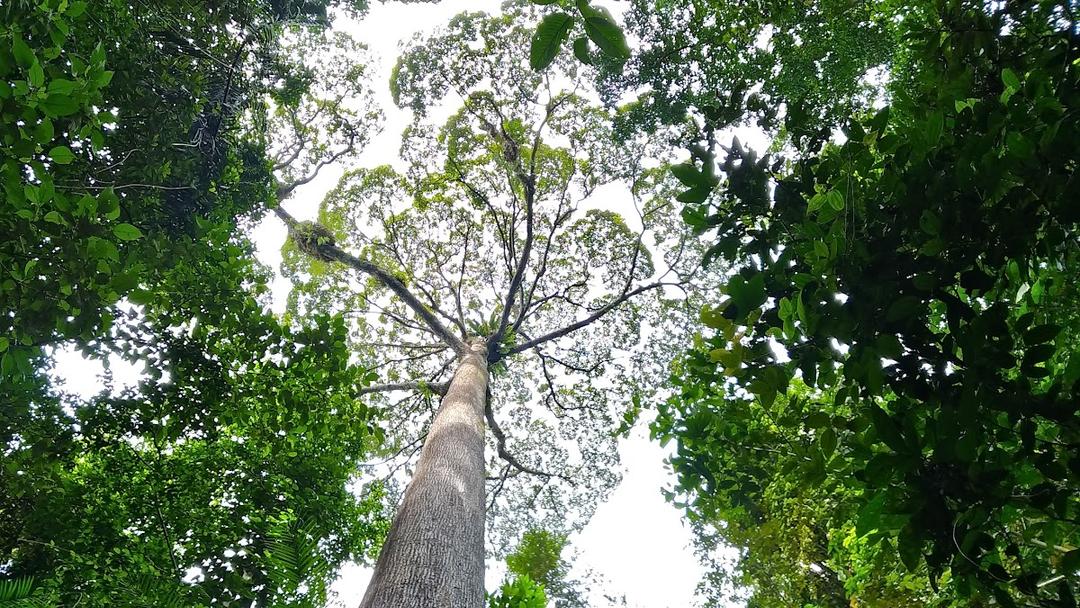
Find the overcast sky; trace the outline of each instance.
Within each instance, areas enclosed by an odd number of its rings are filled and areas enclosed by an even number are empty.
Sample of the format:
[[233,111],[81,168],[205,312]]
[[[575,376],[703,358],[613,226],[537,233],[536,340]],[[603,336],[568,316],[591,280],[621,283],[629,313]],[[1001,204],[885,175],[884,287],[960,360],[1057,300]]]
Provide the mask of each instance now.
[[[575,576],[581,576],[589,569],[605,582],[603,588],[589,590],[597,606],[602,606],[601,593],[625,597],[629,606],[643,608],[682,608],[695,605],[694,590],[703,573],[691,548],[689,531],[677,510],[662,500],[660,488],[672,485],[672,479],[662,462],[668,451],[647,440],[644,425],[640,425],[630,439],[622,441],[620,452],[625,470],[622,483],[597,512],[589,525],[580,533],[571,537],[571,551],[577,553]],[[376,64],[373,74],[377,99],[386,115],[383,133],[372,141],[358,160],[359,166],[377,166],[397,157],[401,133],[411,117],[393,107],[388,90],[389,75],[401,42],[409,40],[415,33],[431,30],[463,10],[499,12],[499,2],[450,0],[437,4],[374,3],[362,22],[338,22],[339,26],[370,47]],[[74,352],[58,353],[58,366],[65,389],[87,397],[101,389],[101,365],[83,360]],[[328,168],[318,179],[299,190],[284,207],[299,219],[313,219],[323,196],[339,180],[344,168]],[[283,224],[270,214],[251,235],[257,246],[259,259],[277,271],[281,260],[280,249],[286,236]],[[350,608],[358,606],[370,575],[370,569],[347,564],[334,586],[341,603]],[[120,363],[112,369],[120,385],[133,385],[140,369]],[[282,312],[289,285],[279,274],[274,284],[275,309]],[[497,588],[504,572],[501,564],[489,563],[488,589]],[[616,16],[621,12],[619,4],[607,3]],[[739,136],[760,146],[753,135]]]

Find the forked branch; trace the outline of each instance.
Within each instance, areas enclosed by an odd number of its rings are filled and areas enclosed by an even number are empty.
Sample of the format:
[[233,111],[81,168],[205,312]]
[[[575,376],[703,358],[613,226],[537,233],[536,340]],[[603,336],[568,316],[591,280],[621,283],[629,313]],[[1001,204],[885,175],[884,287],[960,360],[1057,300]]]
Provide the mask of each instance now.
[[[360,259],[345,251],[332,242],[308,244],[316,249],[319,257],[339,262],[375,279],[400,298],[431,330],[457,353],[465,352],[465,344],[458,336],[441,322],[438,317],[411,292],[402,281],[387,270],[371,262]],[[298,233],[299,222],[279,206],[274,208],[275,214],[285,222],[293,239],[304,236]]]
[[508,450],[506,446],[506,437],[495,419],[489,397],[485,404],[485,415],[488,425],[496,439],[498,456],[516,469],[522,472],[546,478],[557,477],[573,485],[574,481],[568,476],[560,474],[550,473],[529,467],[523,464],[514,457]]

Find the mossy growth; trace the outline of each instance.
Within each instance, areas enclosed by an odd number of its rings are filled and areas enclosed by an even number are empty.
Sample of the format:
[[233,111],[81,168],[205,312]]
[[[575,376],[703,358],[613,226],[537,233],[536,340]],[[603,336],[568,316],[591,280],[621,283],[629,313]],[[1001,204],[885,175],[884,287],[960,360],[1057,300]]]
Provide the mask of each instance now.
[[326,254],[326,246],[333,246],[335,242],[333,235],[329,229],[317,223],[309,221],[296,222],[290,233],[299,250],[319,260],[330,261],[334,259]]

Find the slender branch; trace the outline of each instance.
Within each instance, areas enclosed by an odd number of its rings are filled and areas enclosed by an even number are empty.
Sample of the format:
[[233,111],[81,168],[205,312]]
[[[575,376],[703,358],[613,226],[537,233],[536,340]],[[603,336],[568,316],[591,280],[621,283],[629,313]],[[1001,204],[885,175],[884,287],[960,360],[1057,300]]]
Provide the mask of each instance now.
[[[402,281],[385,269],[373,263],[358,258],[331,243],[314,244],[320,254],[330,260],[337,261],[374,278],[400,298],[408,307],[412,309],[431,330],[456,352],[460,353],[465,351],[465,343],[438,319],[406,286]],[[298,222],[278,205],[274,210],[275,214],[285,222],[291,235],[296,233]]]
[[464,280],[464,275],[468,258],[469,248],[469,243],[472,227],[472,223],[467,223],[464,244],[462,251],[462,260],[459,268],[458,279],[455,286],[452,287],[455,297],[456,310],[458,315],[458,323],[463,333],[463,337],[467,333],[464,309],[462,302],[462,297],[461,293]]
[[345,155],[354,152],[355,143],[354,145],[355,135],[351,134],[348,145],[328,158],[318,162],[309,174],[290,183],[284,184],[279,184],[276,190],[278,200],[283,200],[292,194],[297,188],[314,180],[319,174],[323,168],[336,162]]
[[654,282],[634,289],[623,294],[607,305],[599,309],[591,315],[574,323],[557,330],[515,346],[501,356],[507,356],[519,353],[552,340],[565,336],[592,323],[610,312],[629,299],[643,292],[669,285],[676,285],[676,283],[666,282]]
[[512,306],[523,281],[526,268],[528,264],[534,238],[534,222],[533,191],[530,185],[526,184],[525,196],[526,210],[526,235],[524,245],[503,304],[503,308],[498,326],[489,343],[489,358],[497,353],[497,349],[505,334],[510,318]]
[[435,383],[420,381],[413,381],[409,382],[390,383],[368,386],[360,389],[356,392],[357,396],[380,392],[403,391],[418,391],[427,389],[439,395],[443,395],[448,387],[448,383]]
[[509,453],[506,447],[506,436],[496,422],[491,405],[489,397],[485,404],[485,415],[488,425],[496,439],[498,455],[504,460],[515,468],[522,472],[547,478],[556,477],[560,478],[573,485],[574,481],[566,475],[549,473],[526,466],[516,459],[513,455]]

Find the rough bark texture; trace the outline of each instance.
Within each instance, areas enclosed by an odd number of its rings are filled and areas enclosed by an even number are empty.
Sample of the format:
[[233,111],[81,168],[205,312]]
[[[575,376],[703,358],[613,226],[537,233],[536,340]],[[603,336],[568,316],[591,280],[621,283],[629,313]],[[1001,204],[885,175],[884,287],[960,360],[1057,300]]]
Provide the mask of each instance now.
[[414,476],[406,491],[378,561],[360,608],[482,608],[484,601],[484,496],[485,491],[484,434],[484,410],[488,378],[485,343],[474,339],[463,354],[426,439]]

